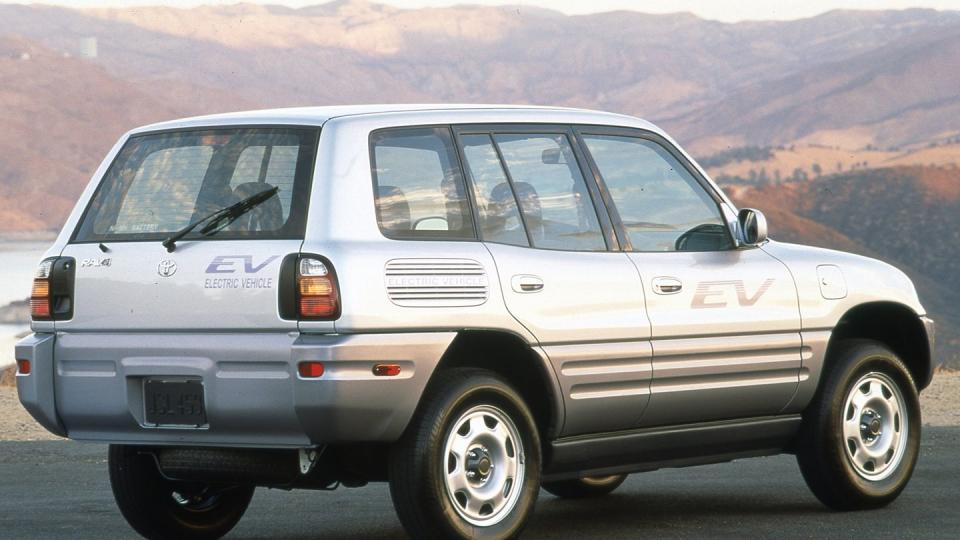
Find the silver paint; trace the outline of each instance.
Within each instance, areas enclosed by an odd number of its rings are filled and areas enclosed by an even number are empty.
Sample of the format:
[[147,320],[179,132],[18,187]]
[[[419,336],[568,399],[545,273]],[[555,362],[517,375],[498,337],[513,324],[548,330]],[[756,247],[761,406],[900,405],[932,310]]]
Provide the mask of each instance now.
[[[711,253],[579,253],[460,241],[411,242],[386,239],[377,227],[368,143],[372,130],[402,126],[492,123],[553,123],[629,127],[670,137],[651,123],[627,116],[574,109],[488,106],[370,106],[272,110],[186,119],[143,127],[122,137],[100,165],[46,257],[63,254],[77,258],[75,315],[71,321],[32,323],[37,333],[19,343],[16,354],[34,359],[36,376],[18,377],[21,398],[29,411],[54,433],[65,427],[73,438],[117,442],[275,446],[300,446],[332,441],[396,439],[413,413],[428,379],[458,330],[487,329],[518,336],[529,345],[550,375],[555,437],[656,425],[799,412],[809,403],[822,373],[831,331],[846,311],[861,304],[880,300],[904,305],[920,316],[926,315],[912,284],[901,271],[875,260],[839,252],[768,241],[757,247],[744,244],[735,206],[691,159],[720,199],[723,215],[738,237],[736,250]],[[156,243],[110,243],[111,264],[83,265],[82,261],[102,259],[96,244],[70,244],[70,237],[103,174],[129,135],[151,130],[252,124],[321,126],[305,239],[266,241],[182,241],[173,255]],[[338,275],[343,310],[338,321],[297,322],[280,319],[277,307],[279,259],[297,252],[322,254],[331,261]],[[154,375],[199,376],[208,386],[210,429],[187,431],[146,429],[139,423],[137,379]],[[274,260],[257,273],[270,287],[210,287],[206,270],[216,257]],[[296,377],[297,361],[329,360],[329,373],[319,381]],[[402,376],[389,381],[373,377],[368,368],[377,360],[402,363]],[[177,272],[161,278],[155,271],[163,260],[175,261]],[[931,344],[934,329],[924,321]]]

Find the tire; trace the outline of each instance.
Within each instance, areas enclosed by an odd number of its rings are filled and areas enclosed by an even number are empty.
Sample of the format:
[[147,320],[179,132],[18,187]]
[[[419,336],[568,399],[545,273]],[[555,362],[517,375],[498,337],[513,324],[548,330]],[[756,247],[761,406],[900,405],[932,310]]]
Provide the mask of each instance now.
[[812,402],[804,413],[797,448],[797,458],[804,479],[816,497],[825,505],[836,510],[862,510],[882,507],[895,500],[908,483],[918,458],[921,426],[921,416],[917,389],[910,372],[896,354],[881,344],[866,340],[849,340],[839,343],[829,356],[830,365]]
[[558,497],[565,498],[589,498],[603,496],[612,492],[620,486],[625,480],[628,475],[608,475],[610,476],[590,477],[586,477],[577,479],[552,482],[547,482],[542,485],[543,489],[552,494]]
[[[390,492],[399,518],[411,538],[482,539],[487,540],[517,538],[533,510],[540,486],[541,454],[539,437],[534,419],[520,395],[500,376],[486,370],[459,368],[437,373],[429,385],[416,414],[401,439],[391,449],[389,464]],[[491,498],[492,493],[506,493],[502,500]]]
[[111,485],[116,502],[123,516],[132,528],[143,537],[150,539],[165,539],[178,538],[194,540],[221,538],[234,527],[246,511],[254,492],[254,486],[226,486],[210,491],[210,486],[185,482],[176,482],[165,479],[160,473],[153,457],[134,446],[111,445],[109,449],[109,471]]

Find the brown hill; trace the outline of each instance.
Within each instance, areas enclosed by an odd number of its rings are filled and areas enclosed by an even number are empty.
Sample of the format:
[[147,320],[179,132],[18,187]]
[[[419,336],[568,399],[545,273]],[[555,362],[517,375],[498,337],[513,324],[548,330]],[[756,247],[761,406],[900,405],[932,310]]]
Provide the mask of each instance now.
[[932,29],[929,33],[892,40],[886,45],[845,60],[822,64],[783,78],[761,81],[687,114],[670,120],[678,125],[680,136],[693,139],[714,138],[746,144],[778,144],[802,141],[853,148],[869,145],[881,147],[925,145],[932,140],[943,140],[960,135],[960,128],[955,121],[960,113],[960,26]]
[[[685,14],[655,15],[621,12],[569,17],[546,9],[475,7],[405,10],[359,1],[341,1],[303,9],[248,5],[212,7],[75,10],[45,6],[0,5],[0,78],[18,83],[0,88],[0,110],[5,122],[0,144],[0,227],[7,229],[55,228],[62,222],[75,196],[117,135],[137,124],[187,114],[259,107],[360,102],[442,101],[542,103],[594,107],[639,114],[662,123],[695,150],[756,139],[759,144],[830,135],[848,145],[940,139],[951,134],[960,96],[957,92],[960,14],[927,10],[831,13],[798,21],[725,24]],[[95,37],[95,55],[81,45]],[[952,156],[930,157],[944,163]]]
[[157,95],[148,94],[137,84],[117,79],[100,66],[64,55],[22,38],[0,38],[0,80],[16,82],[0,87],[0,116],[3,120],[3,128],[0,132],[0,231],[32,230],[58,227],[71,208],[90,175],[119,136],[133,126],[187,114],[233,107],[213,93],[199,92],[185,83],[165,85],[165,94],[177,99],[168,101]]
[[[259,105],[290,105],[356,102],[449,101],[547,103],[602,108],[643,115],[676,130],[690,125],[687,143],[727,131],[728,126],[707,125],[699,130],[702,107],[712,106],[737,91],[858,58],[889,45],[908,47],[934,33],[956,31],[960,24],[958,13],[921,10],[832,13],[796,21],[725,24],[685,14],[652,15],[625,11],[572,17],[537,8],[462,6],[438,9],[398,9],[361,1],[347,1],[300,9],[242,4],[185,10],[161,7],[79,10],[39,6],[0,6],[0,34],[16,32],[56,50],[77,52],[80,38],[97,37],[98,63],[125,80],[183,79],[187,73],[193,83],[234,92]],[[773,87],[757,101],[739,100],[724,108],[735,108],[734,118],[780,96],[781,87]],[[768,118],[765,125],[780,135],[796,128]],[[847,118],[842,128],[860,125],[860,120]],[[866,59],[875,64],[887,61],[882,55]],[[856,95],[871,101],[868,88]],[[909,74],[919,86],[926,79]]]

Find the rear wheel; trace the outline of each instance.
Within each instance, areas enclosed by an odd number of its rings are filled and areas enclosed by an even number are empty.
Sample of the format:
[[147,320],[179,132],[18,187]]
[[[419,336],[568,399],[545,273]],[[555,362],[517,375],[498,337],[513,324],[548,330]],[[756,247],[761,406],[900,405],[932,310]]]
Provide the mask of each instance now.
[[540,446],[536,425],[527,406],[517,392],[497,374],[480,369],[455,369],[437,374],[431,382],[416,416],[402,438],[391,451],[389,474],[391,494],[398,516],[412,538],[495,539],[515,538],[519,535],[533,509],[540,484]]
[[109,469],[111,485],[118,507],[129,525],[145,538],[154,539],[182,538],[187,539],[214,539],[222,537],[234,527],[246,511],[255,489],[253,486],[212,486],[201,483],[171,481],[162,476],[152,456],[133,446],[111,445],[109,451]]
[[829,507],[840,510],[852,510],[882,507],[893,501],[905,487],[911,477],[919,452],[921,418],[917,391],[911,375],[901,360],[891,351],[879,343],[863,340],[852,340],[838,344],[830,359],[832,365],[827,372],[816,397],[804,414],[797,455],[801,471],[808,485],[819,500]]
[[545,482],[542,487],[548,492],[556,496],[564,498],[586,498],[603,496],[610,493],[619,487],[626,479],[627,475],[610,475],[606,476],[587,477],[571,480],[567,480],[552,482]]

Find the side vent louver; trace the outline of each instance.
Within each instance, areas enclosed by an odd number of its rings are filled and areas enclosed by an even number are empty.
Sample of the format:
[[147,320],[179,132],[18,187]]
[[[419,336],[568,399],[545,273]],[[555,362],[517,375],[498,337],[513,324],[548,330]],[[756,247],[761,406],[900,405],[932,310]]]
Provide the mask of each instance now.
[[387,262],[385,269],[385,283],[390,300],[397,305],[407,307],[463,307],[480,305],[486,302],[488,293],[488,278],[482,265],[476,261],[467,259],[394,259]]

